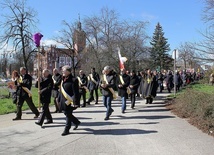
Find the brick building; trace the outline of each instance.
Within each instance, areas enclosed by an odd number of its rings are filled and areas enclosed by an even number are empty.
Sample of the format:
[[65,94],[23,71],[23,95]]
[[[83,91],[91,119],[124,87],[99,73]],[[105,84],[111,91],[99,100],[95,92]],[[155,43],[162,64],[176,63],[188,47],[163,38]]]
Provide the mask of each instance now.
[[[82,29],[81,26],[81,22],[78,22],[77,27],[74,32],[73,35],[73,45],[74,49],[57,48],[56,45],[52,45],[49,47],[43,47],[41,48],[40,61],[40,68],[41,72],[42,70],[47,68],[48,69],[51,71],[55,68],[56,68],[60,69],[62,66],[67,65],[72,66],[74,61],[74,66],[79,61],[82,59],[82,55],[84,54],[84,50],[86,46],[86,38],[85,33]],[[36,59],[34,61],[34,70],[36,71],[38,67],[38,57],[36,57]],[[82,60],[80,64],[79,62],[76,68],[76,69],[80,68],[83,62]]]

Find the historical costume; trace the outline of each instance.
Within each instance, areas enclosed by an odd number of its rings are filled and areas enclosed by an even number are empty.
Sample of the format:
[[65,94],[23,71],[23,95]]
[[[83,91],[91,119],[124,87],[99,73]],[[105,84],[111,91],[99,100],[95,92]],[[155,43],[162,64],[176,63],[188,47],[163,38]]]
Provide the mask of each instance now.
[[143,96],[146,100],[146,104],[150,104],[152,103],[154,98],[156,97],[157,87],[157,83],[156,76],[154,76],[152,72],[149,70],[148,69],[147,74],[144,79],[143,94]]

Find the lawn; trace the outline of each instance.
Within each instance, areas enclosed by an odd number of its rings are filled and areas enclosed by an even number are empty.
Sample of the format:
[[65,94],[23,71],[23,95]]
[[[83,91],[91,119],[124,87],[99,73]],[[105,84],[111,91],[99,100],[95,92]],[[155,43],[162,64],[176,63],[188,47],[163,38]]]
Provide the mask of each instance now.
[[[12,103],[12,98],[9,97],[9,93],[7,88],[5,87],[0,87],[0,107],[1,105],[0,111],[0,115],[9,113],[16,112],[16,105]],[[38,89],[34,87],[32,87],[32,91],[31,89],[33,96],[33,101],[36,106],[37,108],[38,106],[38,95],[37,91]],[[27,102],[25,102],[22,108],[22,110],[26,110],[29,109],[28,105],[25,103]],[[54,105],[53,98],[51,98],[51,105]],[[88,92],[86,95],[86,98],[88,98],[89,94]],[[100,94],[101,96],[100,91],[97,91],[99,92],[99,96]]]

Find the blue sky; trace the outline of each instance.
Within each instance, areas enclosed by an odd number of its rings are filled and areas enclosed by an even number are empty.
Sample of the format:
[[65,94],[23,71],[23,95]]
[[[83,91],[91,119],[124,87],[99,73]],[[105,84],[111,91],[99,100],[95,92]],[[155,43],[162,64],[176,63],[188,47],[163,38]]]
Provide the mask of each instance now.
[[39,22],[37,26],[39,30],[44,36],[43,40],[51,40],[53,36],[55,36],[57,31],[62,30],[62,20],[66,20],[68,22],[76,21],[78,18],[78,13],[82,19],[87,16],[98,14],[103,7],[107,7],[110,9],[114,9],[119,15],[120,19],[132,20],[149,21],[146,31],[149,36],[152,36],[154,30],[157,23],[160,22],[165,33],[165,37],[168,38],[168,42],[170,45],[171,51],[176,48],[178,48],[181,43],[188,42],[192,42],[197,41],[202,39],[198,31],[205,31],[206,26],[202,20],[202,11],[204,7],[203,0],[28,0],[28,5],[38,12],[38,16]]

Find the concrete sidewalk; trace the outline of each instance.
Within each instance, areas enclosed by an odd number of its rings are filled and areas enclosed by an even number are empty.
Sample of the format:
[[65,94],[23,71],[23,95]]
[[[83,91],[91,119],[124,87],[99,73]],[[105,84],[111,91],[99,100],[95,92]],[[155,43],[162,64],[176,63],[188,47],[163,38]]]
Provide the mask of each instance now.
[[[0,116],[0,154],[31,154],[35,155],[48,154],[65,155],[69,154],[76,155],[95,155],[99,154],[118,155],[196,155],[214,155],[214,138],[204,133],[188,123],[186,120],[178,118],[164,107],[164,100],[168,93],[158,94],[153,104],[146,105],[144,100],[137,100],[135,109],[130,109],[130,101],[128,101],[126,114],[121,114],[121,104],[120,100],[113,101],[112,107],[113,105],[114,112],[108,121],[104,121],[105,114],[105,110],[101,100],[97,106],[93,104],[87,107],[77,109],[74,113],[79,119],[82,122],[77,130],[70,130],[71,134],[64,136],[60,136],[64,129],[65,117],[63,113],[56,113],[52,114],[54,120],[54,124],[45,125],[41,128],[33,123],[37,120],[32,119],[34,115],[28,111],[23,112],[22,120],[18,121],[11,121],[15,117],[14,113]],[[53,106],[50,111],[54,111]]]

